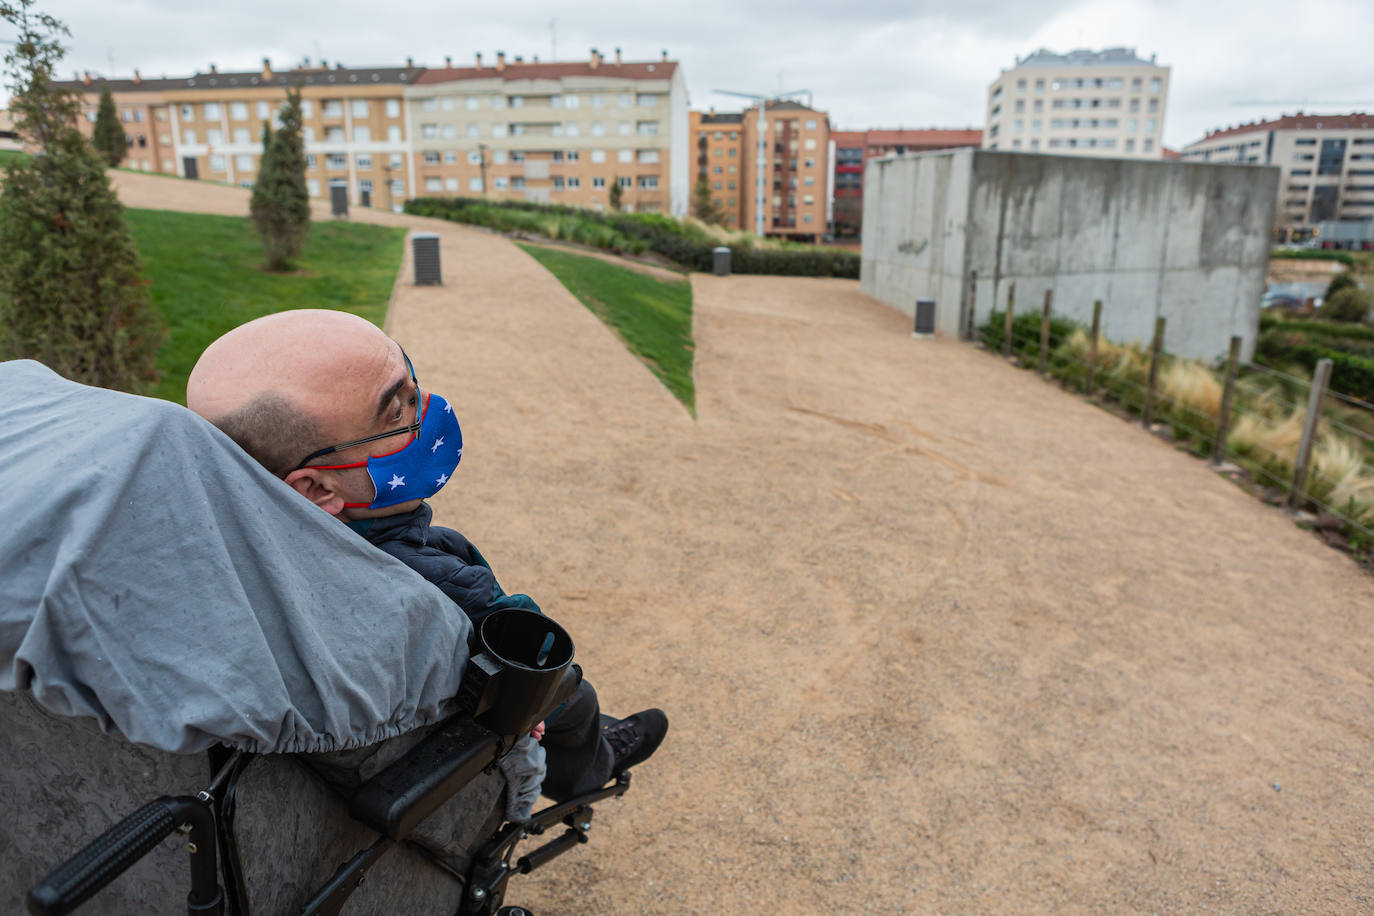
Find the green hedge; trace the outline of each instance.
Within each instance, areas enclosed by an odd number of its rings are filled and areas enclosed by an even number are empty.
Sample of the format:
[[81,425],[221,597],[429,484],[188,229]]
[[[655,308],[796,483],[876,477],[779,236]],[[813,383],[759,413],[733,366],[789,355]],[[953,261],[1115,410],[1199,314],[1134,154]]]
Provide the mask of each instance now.
[[[1038,359],[1041,328],[1041,315],[1036,312],[1026,311],[1013,317],[1013,342],[1012,351],[1025,359]],[[1005,311],[992,311],[987,322],[978,328],[987,347],[992,350],[1001,350],[1005,334]],[[1083,326],[1069,319],[1051,316],[1049,350],[1052,354],[1077,330]]]
[[[494,201],[466,198],[431,198],[413,198],[404,205],[408,213],[485,226],[502,231],[521,231],[553,238],[563,238],[621,253],[637,254],[648,249],[690,270],[709,271],[713,268],[713,249],[721,244],[707,233],[660,213],[607,213],[560,205],[547,205],[518,201]],[[859,278],[860,256],[852,251],[820,248],[759,248],[731,244],[733,273]]]
[[1348,266],[1354,266],[1354,258],[1349,252],[1337,250],[1313,249],[1273,249],[1270,255],[1271,259],[1329,260],[1339,262]]
[[1331,389],[1368,401],[1374,401],[1374,359],[1345,352],[1313,341],[1299,333],[1286,331],[1271,331],[1261,336],[1256,349],[1257,361],[1267,365],[1280,366],[1290,363],[1300,364],[1310,371],[1314,370],[1318,360],[1328,358],[1333,361]]

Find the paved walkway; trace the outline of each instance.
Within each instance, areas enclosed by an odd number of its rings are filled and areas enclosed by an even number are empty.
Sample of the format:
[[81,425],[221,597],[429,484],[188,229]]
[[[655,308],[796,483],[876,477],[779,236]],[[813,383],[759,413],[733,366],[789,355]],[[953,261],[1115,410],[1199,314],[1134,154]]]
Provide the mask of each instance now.
[[[1374,906],[1370,853],[1374,810],[1374,583],[1348,560],[1190,458],[1102,411],[960,342],[910,340],[906,319],[839,280],[693,276],[699,420],[694,422],[610,332],[531,259],[500,237],[454,225],[371,213],[364,218],[441,232],[446,286],[421,289],[399,282],[388,327],[413,356],[423,380],[455,401],[465,426],[465,461],[435,511],[480,544],[506,587],[530,592],[575,635],[580,660],[613,713],[658,703],[673,717],[670,737],[623,803],[603,805],[589,846],[512,885],[512,899],[543,913],[1084,911],[1365,911]],[[118,174],[122,194],[134,205],[246,213],[245,192]]]

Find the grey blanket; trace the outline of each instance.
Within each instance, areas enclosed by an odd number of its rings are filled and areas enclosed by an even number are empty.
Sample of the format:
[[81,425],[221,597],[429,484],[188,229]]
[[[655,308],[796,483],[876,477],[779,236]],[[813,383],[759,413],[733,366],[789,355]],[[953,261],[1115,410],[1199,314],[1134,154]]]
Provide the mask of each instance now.
[[71,383],[34,361],[0,362],[0,544],[0,690],[27,690],[43,708],[62,716],[92,716],[104,730],[154,748],[188,754],[219,742],[258,753],[331,751],[371,744],[448,715],[466,663],[469,622],[439,591],[398,561],[377,550],[262,469],[218,430],[181,406]]

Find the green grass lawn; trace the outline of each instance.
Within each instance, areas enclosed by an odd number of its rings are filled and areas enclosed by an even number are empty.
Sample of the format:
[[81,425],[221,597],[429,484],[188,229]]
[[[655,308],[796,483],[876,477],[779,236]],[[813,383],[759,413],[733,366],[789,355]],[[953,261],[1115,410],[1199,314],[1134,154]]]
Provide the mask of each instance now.
[[692,294],[690,281],[666,281],[598,259],[537,246],[521,244],[522,248],[557,277],[564,286],[605,323],[616,330],[629,347],[695,417],[693,377]]
[[0,167],[2,167],[10,162],[15,160],[28,158],[28,154],[22,151],[10,150],[0,150]]
[[162,379],[156,395],[184,404],[187,375],[206,346],[226,331],[256,317],[288,309],[313,307],[346,310],[382,326],[404,248],[405,229],[337,221],[313,224],[295,275],[272,275],[260,269],[265,259],[261,241],[247,218],[135,209],[127,210],[128,223],[146,267],[152,302],[164,317],[169,336],[157,357]]

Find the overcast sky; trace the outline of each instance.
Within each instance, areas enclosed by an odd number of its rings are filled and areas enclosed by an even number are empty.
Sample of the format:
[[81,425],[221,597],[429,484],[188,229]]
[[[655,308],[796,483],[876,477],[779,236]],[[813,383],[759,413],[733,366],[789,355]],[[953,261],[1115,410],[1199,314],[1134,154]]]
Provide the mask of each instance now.
[[835,128],[982,126],[988,84],[1017,57],[1041,47],[1059,51],[1124,45],[1173,68],[1164,142],[1175,149],[1201,137],[1207,129],[1298,110],[1327,112],[1374,111],[1374,3],[1369,0],[1204,0],[1114,0],[1110,4],[1059,0],[965,0],[935,4],[912,0],[756,0],[752,3],[710,0],[658,5],[640,0],[586,0],[582,2],[456,3],[451,0],[336,0],[329,4],[258,0],[208,3],[203,0],[40,0],[41,7],[65,21],[73,33],[64,69],[129,75],[136,66],[147,76],[187,74],[215,62],[222,70],[256,68],[265,55],[278,67],[311,56],[352,66],[398,64],[410,55],[418,64],[441,65],[446,54],[467,65],[478,50],[493,61],[495,51],[551,59],[556,28],[557,59],[580,59],[596,46],[609,56],[618,45],[628,60],[656,59],[663,49],[684,66],[693,107],[736,111],[741,102],[712,92],[717,88],[759,92],[808,88]]

